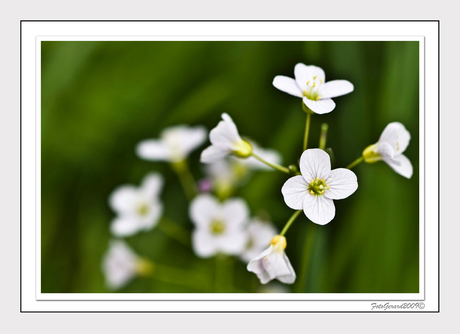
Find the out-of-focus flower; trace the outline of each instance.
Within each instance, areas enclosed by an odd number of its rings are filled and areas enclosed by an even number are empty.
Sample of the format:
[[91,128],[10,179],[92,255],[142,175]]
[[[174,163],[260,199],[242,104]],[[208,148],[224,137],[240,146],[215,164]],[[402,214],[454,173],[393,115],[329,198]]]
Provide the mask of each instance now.
[[335,104],[332,98],[350,93],[354,90],[353,84],[346,80],[336,80],[325,82],[325,73],[320,67],[298,63],[294,69],[294,73],[295,79],[284,76],[276,76],[273,81],[273,85],[280,90],[294,96],[302,98],[305,105],[313,112],[319,114],[329,113],[335,108]]
[[131,281],[136,276],[142,276],[149,275],[153,269],[153,264],[149,261],[140,257],[122,240],[110,240],[109,248],[104,256],[102,262],[102,270],[105,277],[106,285],[109,289],[114,290],[120,289]]
[[358,187],[357,178],[355,174],[348,169],[342,168],[331,170],[330,156],[322,150],[318,149],[310,149],[303,152],[300,161],[300,165],[301,175],[292,177],[286,181],[281,190],[286,204],[291,208],[297,210],[303,210],[305,214],[312,222],[322,225],[329,223],[335,217],[335,207],[332,200],[343,199],[354,193]]
[[258,290],[256,291],[259,293],[289,293],[290,291],[286,285],[280,284],[276,282],[271,282],[273,283],[268,283],[270,284],[260,286]]
[[206,148],[201,155],[201,162],[206,163],[211,163],[219,160],[230,154],[234,155],[240,158],[246,158],[250,156],[252,152],[252,146],[245,140],[241,139],[236,126],[231,118],[228,114],[224,113],[221,115],[222,119],[215,128],[210,131],[210,140],[212,145]]
[[111,227],[111,231],[115,236],[124,237],[132,235],[140,231],[147,231],[152,229],[157,223],[162,213],[163,206],[159,198],[159,194],[163,184],[163,177],[157,173],[149,173],[143,180],[140,187],[136,187],[132,185],[124,185],[117,187],[109,197],[109,203],[112,209],[117,213],[117,217],[112,220]]
[[263,285],[276,278],[283,283],[290,284],[295,283],[296,275],[288,258],[284,251],[287,245],[285,236],[277,235],[271,241],[269,247],[258,256],[249,262],[247,266],[247,270],[256,274]]
[[139,157],[146,160],[155,161],[165,161],[175,163],[185,160],[189,154],[206,141],[206,129],[201,126],[190,127],[185,125],[180,125],[167,128],[162,131],[159,139],[149,139],[142,141],[137,145],[136,150]]
[[220,252],[229,255],[238,255],[243,251],[247,243],[248,236],[245,230],[245,224],[248,219],[249,211],[246,204],[242,199],[232,198],[220,203],[212,196],[208,194],[197,195],[190,205],[190,217],[195,226],[192,237],[193,249],[197,256],[205,258],[210,257]]
[[407,178],[411,178],[413,171],[412,165],[409,159],[402,154],[406,149],[408,147],[411,136],[404,126],[404,125],[398,122],[394,122],[387,125],[380,137],[378,143],[368,146],[363,152],[364,162],[371,163],[381,160],[385,161],[391,168],[401,175]]
[[239,256],[244,262],[248,263],[263,251],[267,246],[270,242],[273,237],[277,234],[277,230],[275,228],[272,223],[262,220],[258,218],[253,218],[248,225],[247,230],[249,237],[248,243],[244,252]]

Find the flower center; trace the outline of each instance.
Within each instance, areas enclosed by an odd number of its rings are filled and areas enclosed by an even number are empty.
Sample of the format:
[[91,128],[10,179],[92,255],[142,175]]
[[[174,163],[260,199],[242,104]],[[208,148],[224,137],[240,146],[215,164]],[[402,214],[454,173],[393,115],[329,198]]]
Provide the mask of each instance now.
[[221,235],[225,230],[225,224],[222,220],[218,219],[216,219],[211,222],[210,227],[211,233],[214,235]]
[[141,216],[145,216],[147,215],[149,211],[149,207],[148,207],[147,203],[141,203],[137,205],[137,213]]
[[325,190],[326,190],[330,189],[329,185],[327,185],[324,178],[323,179],[315,178],[315,179],[311,181],[308,185],[308,190],[311,195],[319,196],[324,194]]
[[307,88],[303,91],[303,95],[309,99],[310,100],[316,101],[320,100],[321,96],[319,96],[318,92],[320,87],[323,83],[323,79],[316,77],[318,76],[314,76],[312,81],[307,81],[306,86],[307,84]]

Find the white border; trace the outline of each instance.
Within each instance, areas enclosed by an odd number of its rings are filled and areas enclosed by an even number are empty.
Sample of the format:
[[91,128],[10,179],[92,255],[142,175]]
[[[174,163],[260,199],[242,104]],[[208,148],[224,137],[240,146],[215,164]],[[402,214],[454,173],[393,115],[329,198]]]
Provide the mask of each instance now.
[[[371,311],[371,302],[399,304],[405,301],[424,301],[424,311],[437,311],[438,305],[438,179],[429,177],[424,185],[424,175],[438,175],[438,27],[437,22],[135,22],[22,22],[22,211],[22,311],[235,311]],[[420,41],[420,215],[420,292],[416,294],[288,294],[181,294],[44,294],[40,292],[40,85],[40,44],[41,40],[416,40]],[[299,32],[315,32],[317,36],[308,36]],[[427,157],[424,171],[425,153]],[[405,311],[418,311],[412,308]]]

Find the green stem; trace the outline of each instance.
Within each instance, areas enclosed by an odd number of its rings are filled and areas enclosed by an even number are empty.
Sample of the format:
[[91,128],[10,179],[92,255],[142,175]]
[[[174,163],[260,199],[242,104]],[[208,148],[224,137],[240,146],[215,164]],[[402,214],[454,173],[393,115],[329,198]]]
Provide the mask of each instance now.
[[321,132],[319,144],[319,149],[324,150],[325,150],[327,137],[328,128],[328,124],[327,123],[323,123],[321,127]]
[[232,292],[233,276],[233,262],[231,258],[223,254],[218,254],[215,258],[215,292]]
[[311,113],[309,112],[307,112],[306,124],[305,129],[304,139],[303,146],[303,151],[305,151],[306,150],[308,146],[307,147],[309,133],[310,123]]
[[167,218],[163,217],[160,221],[157,227],[157,228],[170,237],[185,246],[190,247],[190,235],[189,231],[173,221]]
[[364,159],[364,157],[361,157],[357,159],[345,168],[350,169],[362,162]]
[[179,162],[175,162],[171,164],[173,169],[178,176],[180,181],[188,200],[191,200],[198,192],[197,188],[196,183],[188,167],[188,163],[184,160]]
[[291,225],[300,213],[303,210],[297,210],[290,218],[284,227],[281,233],[279,234],[283,237]]
[[297,281],[296,292],[303,292],[303,290],[307,278],[308,270],[312,253],[311,251],[312,249],[315,236],[315,230],[316,230],[315,226],[312,226],[311,231],[308,236],[307,242],[304,244],[304,248],[302,258],[302,262],[300,266],[301,268],[298,280]]
[[290,174],[290,172],[288,168],[284,167],[274,163],[271,163],[265,160],[253,153],[251,153],[251,155],[263,163],[273,168],[285,173]]

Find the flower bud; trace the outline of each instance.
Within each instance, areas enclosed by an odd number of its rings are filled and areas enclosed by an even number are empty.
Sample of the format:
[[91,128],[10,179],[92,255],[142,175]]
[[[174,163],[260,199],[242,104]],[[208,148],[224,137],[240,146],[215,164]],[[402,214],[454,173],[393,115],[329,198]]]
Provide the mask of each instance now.
[[370,163],[374,163],[380,160],[382,160],[382,157],[380,153],[376,150],[378,146],[378,144],[374,144],[369,146],[363,151],[362,155],[364,159],[365,162]]
[[237,143],[234,147],[232,153],[233,154],[237,157],[240,158],[247,158],[250,156],[251,156],[253,150],[251,144],[245,140],[242,139],[242,140]]

